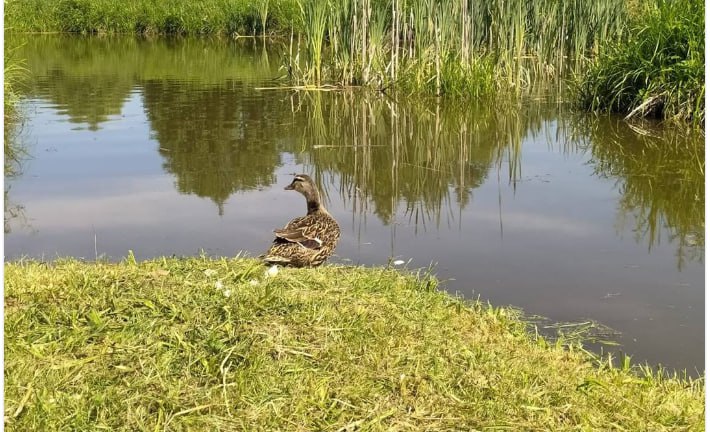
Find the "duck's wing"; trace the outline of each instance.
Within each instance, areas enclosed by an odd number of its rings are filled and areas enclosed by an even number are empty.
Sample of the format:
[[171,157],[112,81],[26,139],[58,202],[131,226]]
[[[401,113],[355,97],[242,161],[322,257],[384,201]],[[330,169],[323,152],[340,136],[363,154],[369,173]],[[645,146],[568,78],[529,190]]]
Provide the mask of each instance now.
[[[287,224],[286,228],[273,230],[278,240],[296,243],[310,249],[320,249],[326,241],[329,233],[332,229],[332,218],[328,217],[319,217],[315,215],[311,215],[303,217],[297,218]],[[335,226],[337,230],[337,223]]]
[[304,226],[306,227],[290,228],[286,228],[278,230],[273,230],[277,238],[288,242],[297,243],[309,249],[319,249],[323,243],[321,239],[319,239],[312,226]]

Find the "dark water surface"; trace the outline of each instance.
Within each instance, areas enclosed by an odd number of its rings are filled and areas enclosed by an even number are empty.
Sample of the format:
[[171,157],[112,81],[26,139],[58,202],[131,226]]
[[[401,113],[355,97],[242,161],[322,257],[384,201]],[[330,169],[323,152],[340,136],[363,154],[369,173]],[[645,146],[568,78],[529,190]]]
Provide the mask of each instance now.
[[256,256],[269,246],[272,230],[306,211],[302,196],[282,189],[296,172],[310,173],[323,188],[327,206],[344,230],[334,262],[384,266],[391,259],[407,260],[409,269],[433,264],[448,291],[500,305],[510,304],[557,322],[596,320],[621,333],[617,339],[634,361],[702,371],[704,347],[704,184],[703,137],[647,125],[630,125],[620,119],[579,114],[549,96],[531,97],[517,104],[498,101],[467,104],[337,92],[302,92],[256,89],[275,86],[273,79],[282,74],[280,48],[250,41],[156,40],[35,36],[19,41],[31,75],[23,90],[26,121],[19,137],[29,155],[18,177],[6,179],[5,246],[6,260],[27,256],[49,259],[62,256],[119,260],[132,249],[139,260],[162,255],[234,255],[240,250]]

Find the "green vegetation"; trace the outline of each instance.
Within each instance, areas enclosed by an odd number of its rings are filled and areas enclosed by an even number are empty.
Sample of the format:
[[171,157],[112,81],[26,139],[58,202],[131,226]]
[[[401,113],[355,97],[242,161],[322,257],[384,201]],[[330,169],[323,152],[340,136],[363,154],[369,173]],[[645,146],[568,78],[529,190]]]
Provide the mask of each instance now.
[[643,8],[632,21],[627,36],[620,41],[611,43],[600,54],[578,84],[578,98],[582,106],[587,109],[618,112],[632,116],[649,116],[687,120],[703,125],[705,116],[704,33],[704,2],[700,0],[674,1],[669,0],[651,0],[642,3]]
[[18,174],[20,159],[21,161],[22,151],[17,141],[18,127],[21,122],[21,115],[19,111],[18,105],[20,97],[18,88],[26,74],[26,70],[23,66],[23,62],[17,55],[17,48],[8,48],[5,53],[4,60],[4,168],[5,176],[10,177]]
[[255,2],[244,0],[211,0],[195,2],[186,0],[134,0],[124,1],[102,0],[9,0],[5,2],[5,26],[21,32],[68,32],[85,33],[204,34],[249,35],[262,34],[287,27],[293,22],[299,9],[293,0],[262,0]]
[[514,311],[456,299],[436,289],[437,282],[428,276],[407,276],[390,269],[328,266],[317,269],[283,269],[269,278],[259,261],[244,259],[158,259],[137,264],[132,255],[119,264],[60,261],[50,264],[31,262],[5,263],[5,425],[8,430],[253,430],[441,430],[445,429],[586,430],[703,430],[704,381],[664,377],[661,372],[623,362],[623,368],[613,368],[608,361],[596,360],[578,348],[533,337]]
[[[434,0],[390,1],[348,0],[303,0],[303,33],[307,42],[301,46],[299,37],[291,57],[290,71],[298,84],[321,86],[321,77],[337,85],[365,85],[383,89],[393,86],[412,91],[426,91],[438,95],[445,94],[478,96],[489,94],[496,88],[527,88],[537,79],[562,76],[568,68],[580,65],[583,59],[599,49],[600,42],[620,35],[626,19],[625,2],[621,0],[570,1],[492,0],[483,3],[466,0],[443,2]],[[305,59],[300,59],[302,46],[308,54]],[[330,41],[325,52],[322,46],[323,39]]]
[[704,5],[702,0],[677,1],[665,0],[606,0],[578,1],[539,0],[489,1],[389,0],[211,0],[203,2],[149,0],[122,2],[103,0],[11,0],[6,3],[6,27],[23,32],[128,33],[259,35],[291,33],[286,63],[293,86],[367,86],[381,90],[396,89],[411,93],[480,97],[493,94],[502,89],[518,91],[532,88],[537,82],[564,77],[571,71],[582,77],[576,81],[577,98],[585,109],[616,111],[632,115],[652,115],[704,122]]
[[571,63],[576,68],[585,57],[598,50],[599,41],[619,36],[625,22],[625,2],[621,0],[567,1],[491,0],[483,4],[467,0],[449,3],[435,0],[390,1],[350,0],[262,0],[255,2],[240,0],[212,0],[205,2],[172,1],[164,2],[158,0],[121,2],[105,0],[15,0],[6,3],[6,25],[20,32],[53,31],[86,33],[263,34],[274,29],[283,35],[291,32],[289,70],[295,85],[362,85],[385,89],[393,86],[412,92],[477,96],[490,94],[497,88],[526,88],[537,78],[560,77]]

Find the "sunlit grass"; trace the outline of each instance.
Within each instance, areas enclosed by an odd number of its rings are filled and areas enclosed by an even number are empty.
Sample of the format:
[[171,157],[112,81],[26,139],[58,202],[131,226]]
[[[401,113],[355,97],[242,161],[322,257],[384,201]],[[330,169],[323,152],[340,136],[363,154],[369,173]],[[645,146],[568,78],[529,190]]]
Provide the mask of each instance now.
[[5,426],[7,430],[279,430],[441,430],[445,429],[584,430],[703,430],[704,381],[662,377],[663,373],[625,363],[621,370],[578,351],[531,336],[515,311],[465,302],[438,291],[436,281],[425,275],[409,277],[391,269],[329,266],[318,269],[283,269],[270,278],[258,261],[241,259],[158,259],[138,264],[131,256],[119,264],[61,261],[51,265],[32,262],[5,264]]
[[196,34],[265,35],[273,31],[282,31],[290,26],[297,13],[297,6],[295,0],[262,0],[254,2],[244,0],[172,1],[148,0],[144,1],[78,0],[10,0],[5,3],[6,26],[12,27],[15,31],[36,32],[115,33],[144,33]]
[[693,121],[698,124],[704,123],[705,113],[704,36],[704,2],[700,0],[677,1],[663,0],[652,0],[642,3],[643,7],[633,22],[627,36],[622,41],[609,43],[587,72],[581,77],[577,85],[579,103],[585,108],[593,110],[618,112],[631,116],[650,116]]

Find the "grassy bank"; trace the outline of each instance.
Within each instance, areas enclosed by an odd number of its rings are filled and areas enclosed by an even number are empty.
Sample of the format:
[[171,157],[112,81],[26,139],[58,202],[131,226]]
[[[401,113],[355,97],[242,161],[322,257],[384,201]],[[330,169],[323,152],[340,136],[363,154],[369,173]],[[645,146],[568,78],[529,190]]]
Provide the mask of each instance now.
[[704,382],[663,378],[648,369],[613,369],[581,353],[531,337],[513,311],[458,300],[437,290],[435,280],[401,275],[393,270],[328,266],[320,269],[286,269],[268,278],[262,265],[254,260],[162,259],[137,264],[130,257],[121,264],[90,264],[69,260],[53,264],[5,263],[5,424],[8,430],[80,430],[103,428],[114,430],[391,430],[493,429],[532,430],[703,430]]
[[84,33],[199,34],[258,35],[290,27],[299,11],[295,0],[210,0],[195,2],[180,0],[171,1],[153,0],[130,1],[92,0],[10,0],[5,2],[5,26],[20,32],[71,32]]
[[627,36],[622,41],[610,43],[584,75],[578,85],[578,100],[584,108],[593,110],[617,112],[630,116],[648,116],[686,120],[702,124],[705,118],[704,31],[704,2],[700,0],[677,1],[665,0],[653,0],[640,3],[642,7],[631,23]]

